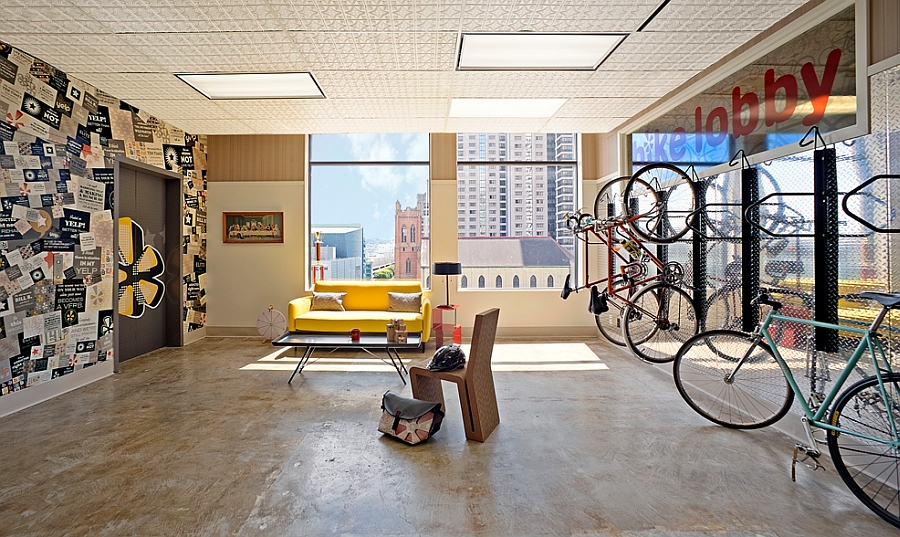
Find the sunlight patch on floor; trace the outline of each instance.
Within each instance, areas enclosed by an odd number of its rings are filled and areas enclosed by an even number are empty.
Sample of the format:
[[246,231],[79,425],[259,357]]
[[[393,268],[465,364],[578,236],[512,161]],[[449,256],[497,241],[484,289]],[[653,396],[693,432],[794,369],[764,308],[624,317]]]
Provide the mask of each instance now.
[[[492,370],[496,372],[527,372],[596,371],[609,369],[585,343],[498,343],[494,346],[492,358]],[[362,351],[320,349],[315,352],[308,364],[304,367],[304,371],[356,372],[393,372],[394,369],[385,353],[374,351],[379,358],[369,355]],[[302,352],[298,350],[297,355],[289,348],[275,350],[256,361],[241,368],[243,370],[293,371],[301,358]],[[428,354],[417,355],[402,355],[404,363],[407,367],[427,360]],[[461,345],[468,356],[470,350],[470,345]],[[384,360],[379,359],[384,354]]]

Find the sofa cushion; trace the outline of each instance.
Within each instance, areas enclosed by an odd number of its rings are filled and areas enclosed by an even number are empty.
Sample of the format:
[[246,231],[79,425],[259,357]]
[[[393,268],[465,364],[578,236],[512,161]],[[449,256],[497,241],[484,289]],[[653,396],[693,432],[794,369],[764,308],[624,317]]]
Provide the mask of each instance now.
[[310,311],[295,317],[293,330],[298,331],[327,332],[349,332],[352,328],[357,328],[366,333],[385,333],[387,324],[393,319],[401,319],[406,323],[408,332],[418,333],[423,332],[423,317],[421,313],[403,312],[373,311]]
[[365,282],[343,281],[320,281],[315,283],[314,292],[343,292],[348,294],[342,302],[346,311],[382,311],[387,312],[390,306],[388,292],[409,293],[418,293],[422,292],[421,282],[414,280],[388,280],[382,281],[374,280]]
[[394,312],[415,312],[417,313],[421,311],[421,301],[422,293],[399,293],[389,292],[389,311]]
[[314,292],[310,309],[317,311],[344,311],[344,308],[342,304],[343,299],[346,293],[318,293]]

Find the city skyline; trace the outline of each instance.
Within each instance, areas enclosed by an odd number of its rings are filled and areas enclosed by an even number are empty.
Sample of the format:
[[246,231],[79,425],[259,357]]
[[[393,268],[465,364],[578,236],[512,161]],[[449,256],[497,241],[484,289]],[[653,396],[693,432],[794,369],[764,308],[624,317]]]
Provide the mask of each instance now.
[[[311,225],[342,225],[351,222],[364,227],[366,238],[392,241],[394,237],[394,207],[398,201],[405,207],[416,207],[418,195],[428,195],[429,166],[403,163],[428,161],[428,134],[330,134],[311,136],[310,157],[311,166],[310,189]],[[396,165],[371,165],[366,162],[392,162]],[[333,207],[343,207],[340,212],[333,211]],[[345,165],[332,164],[337,162],[349,164]]]

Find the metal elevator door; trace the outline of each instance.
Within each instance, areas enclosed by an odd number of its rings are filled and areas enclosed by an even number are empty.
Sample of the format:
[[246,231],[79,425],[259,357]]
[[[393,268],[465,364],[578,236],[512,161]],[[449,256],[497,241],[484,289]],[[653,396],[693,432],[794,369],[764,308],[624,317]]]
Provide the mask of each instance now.
[[[124,217],[129,218],[143,230],[142,245],[138,239],[134,241],[134,260],[140,259],[147,246],[152,246],[166,258],[165,226],[166,222],[166,188],[165,179],[135,170],[120,169],[118,200],[120,219]],[[138,311],[133,312],[135,316],[119,314],[116,328],[119,333],[119,362],[159,349],[167,345],[167,315],[164,300],[157,308],[143,307],[137,316]],[[122,249],[122,232],[120,227],[120,249]],[[172,290],[166,289],[166,294]]]

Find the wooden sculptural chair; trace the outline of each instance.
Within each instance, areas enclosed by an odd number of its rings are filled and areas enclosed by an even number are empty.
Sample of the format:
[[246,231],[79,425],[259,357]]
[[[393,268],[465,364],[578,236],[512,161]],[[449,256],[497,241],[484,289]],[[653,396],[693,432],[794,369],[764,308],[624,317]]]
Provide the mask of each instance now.
[[423,363],[410,367],[409,374],[414,398],[430,401],[444,403],[441,380],[457,383],[465,431],[467,439],[484,442],[500,422],[491,366],[491,357],[498,323],[499,309],[495,308],[476,315],[470,351],[466,364],[462,369],[446,372],[429,371]]

